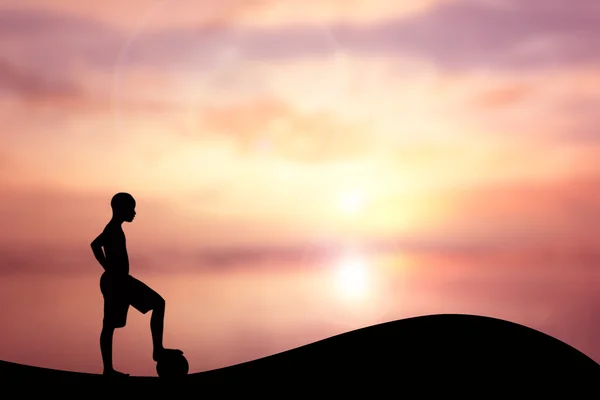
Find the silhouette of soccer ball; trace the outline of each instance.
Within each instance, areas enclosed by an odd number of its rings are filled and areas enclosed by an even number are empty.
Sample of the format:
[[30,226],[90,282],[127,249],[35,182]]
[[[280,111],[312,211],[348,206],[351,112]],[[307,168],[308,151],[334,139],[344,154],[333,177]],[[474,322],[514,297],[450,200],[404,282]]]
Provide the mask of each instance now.
[[187,360],[183,354],[172,355],[166,356],[158,361],[156,365],[156,369],[157,373],[160,378],[179,378],[183,377],[187,375],[189,371],[189,364]]

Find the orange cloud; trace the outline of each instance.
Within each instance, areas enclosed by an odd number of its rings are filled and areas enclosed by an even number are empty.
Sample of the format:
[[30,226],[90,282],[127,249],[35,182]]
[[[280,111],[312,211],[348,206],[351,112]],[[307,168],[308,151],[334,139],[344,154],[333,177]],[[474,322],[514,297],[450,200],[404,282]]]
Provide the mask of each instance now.
[[532,88],[522,84],[516,84],[510,85],[497,87],[481,94],[476,101],[477,104],[485,108],[509,106],[517,105],[522,101],[526,99]]
[[360,158],[369,152],[370,143],[366,128],[342,122],[332,113],[323,112],[310,114],[297,111],[284,102],[271,99],[259,99],[245,104],[226,107],[205,107],[200,110],[199,127],[204,135],[221,134],[234,138],[243,152],[258,153],[272,153],[290,160],[308,163],[316,163]]

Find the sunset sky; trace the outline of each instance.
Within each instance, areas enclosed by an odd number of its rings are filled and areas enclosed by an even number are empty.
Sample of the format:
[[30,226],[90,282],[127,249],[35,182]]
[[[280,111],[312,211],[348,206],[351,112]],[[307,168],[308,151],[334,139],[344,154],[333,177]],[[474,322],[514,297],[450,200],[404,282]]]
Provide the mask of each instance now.
[[[428,313],[469,312],[510,319],[557,336],[600,362],[600,288],[598,224],[600,220],[600,51],[600,3],[595,1],[526,0],[132,0],[127,1],[3,0],[0,4],[0,230],[0,359],[48,367],[94,372],[102,371],[98,344],[102,307],[98,282],[101,272],[88,246],[110,217],[110,197],[123,190],[136,197],[138,217],[125,227],[134,274],[167,298],[166,345],[184,348],[194,372],[253,359],[378,322]],[[131,309],[129,326],[117,333],[115,365],[134,374],[153,374],[148,318]]]

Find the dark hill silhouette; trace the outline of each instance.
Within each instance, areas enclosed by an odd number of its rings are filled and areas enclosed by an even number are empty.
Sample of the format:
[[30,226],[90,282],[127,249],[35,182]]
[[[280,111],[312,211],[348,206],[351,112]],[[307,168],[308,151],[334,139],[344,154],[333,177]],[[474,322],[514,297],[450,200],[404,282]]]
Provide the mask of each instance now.
[[19,391],[44,392],[44,396],[61,395],[70,392],[88,395],[115,388],[133,395],[156,394],[156,390],[198,390],[200,394],[217,388],[222,395],[226,391],[240,391],[247,395],[253,390],[268,391],[277,390],[281,396],[287,397],[299,391],[309,391],[315,394],[324,389],[335,390],[337,394],[363,389],[391,392],[412,397],[435,391],[458,396],[474,390],[484,398],[498,391],[508,390],[517,395],[525,390],[551,394],[566,388],[571,396],[578,391],[585,392],[586,396],[594,397],[590,390],[596,390],[600,381],[600,365],[579,351],[561,341],[535,330],[510,322],[481,316],[444,314],[411,318],[377,325],[345,333],[304,346],[260,359],[220,369],[188,375],[182,382],[169,382],[153,377],[131,377],[112,381],[100,375],[58,371],[4,362],[0,363],[0,384],[4,391],[17,384]]

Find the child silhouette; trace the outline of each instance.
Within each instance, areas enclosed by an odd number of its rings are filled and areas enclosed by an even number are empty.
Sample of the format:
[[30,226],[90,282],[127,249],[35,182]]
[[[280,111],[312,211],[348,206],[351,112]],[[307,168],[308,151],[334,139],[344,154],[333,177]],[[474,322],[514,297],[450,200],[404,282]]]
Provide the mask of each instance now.
[[153,360],[158,361],[163,357],[172,354],[184,354],[181,350],[163,348],[163,338],[165,307],[165,301],[159,294],[142,282],[129,275],[129,261],[126,246],[126,238],[121,225],[125,222],[132,222],[136,214],[135,209],[136,203],[134,198],[128,193],[118,193],[111,199],[112,217],[100,235],[92,241],[91,247],[96,258],[105,271],[101,276],[100,285],[104,300],[104,316],[100,342],[101,351],[104,367],[104,375],[117,376],[129,376],[124,373],[114,370],[112,360],[112,349],[114,330],[126,326],[128,310],[131,305],[140,312],[145,314],[152,309],[150,324],[153,346]]

